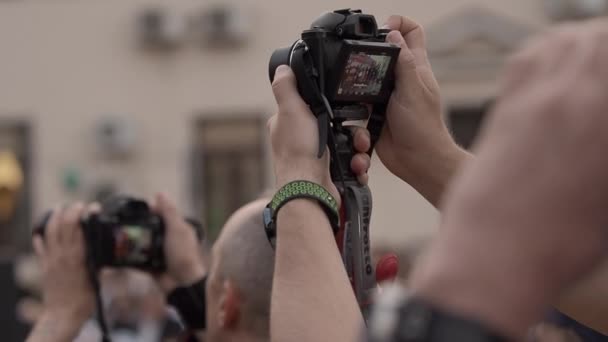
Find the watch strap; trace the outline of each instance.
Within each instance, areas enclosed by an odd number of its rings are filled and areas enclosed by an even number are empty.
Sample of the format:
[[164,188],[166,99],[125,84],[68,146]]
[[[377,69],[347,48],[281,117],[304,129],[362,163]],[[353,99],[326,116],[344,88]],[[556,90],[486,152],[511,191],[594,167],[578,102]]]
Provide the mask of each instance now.
[[388,286],[375,304],[373,311],[369,332],[370,342],[450,342],[454,341],[481,342],[504,342],[511,341],[499,333],[475,319],[451,313],[437,308],[423,299],[407,293],[400,286]]
[[276,223],[279,210],[287,203],[295,199],[305,198],[314,200],[319,203],[329,219],[334,234],[338,232],[340,225],[340,218],[338,202],[323,186],[313,182],[300,180],[289,183],[281,188],[275,195],[272,200],[267,206],[264,212],[264,224],[267,236],[274,248],[276,237]]

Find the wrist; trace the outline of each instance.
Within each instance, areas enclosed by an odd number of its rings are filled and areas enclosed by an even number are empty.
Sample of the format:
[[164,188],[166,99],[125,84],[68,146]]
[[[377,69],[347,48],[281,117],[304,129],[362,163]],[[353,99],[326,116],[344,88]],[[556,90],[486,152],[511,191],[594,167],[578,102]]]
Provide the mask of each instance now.
[[174,289],[181,286],[188,286],[193,284],[201,280],[205,276],[206,272],[205,268],[200,260],[196,260],[186,267],[185,267],[177,274],[173,278],[173,283],[167,285],[172,285]]
[[401,155],[399,169],[396,175],[405,182],[409,184],[420,193],[431,203],[437,207],[441,201],[444,193],[448,185],[461,166],[472,156],[469,153],[456,144],[446,131],[447,137],[439,138],[425,149],[412,152],[404,151]]
[[277,187],[279,188],[293,181],[303,180],[313,182],[324,186],[329,177],[327,168],[320,165],[320,161],[300,162],[279,162],[275,164],[275,172]]
[[303,168],[298,169],[290,168],[289,170],[275,172],[276,180],[276,190],[280,189],[292,182],[299,181],[308,181],[320,185],[327,191],[340,203],[340,195],[335,187],[327,170],[315,172],[308,172],[309,169]]
[[469,245],[448,245],[440,236],[438,244],[419,264],[414,271],[411,280],[412,289],[422,298],[448,312],[480,322],[507,336],[520,339],[526,332],[528,327],[540,318],[547,302],[547,291],[543,288],[542,279],[529,279],[527,271],[522,269],[515,269],[505,264],[505,257],[493,255],[487,247],[474,246],[478,250],[487,250],[486,256],[480,257],[479,253],[463,251],[463,248],[473,248]]
[[36,325],[44,330],[48,331],[48,335],[57,337],[61,336],[65,338],[65,340],[70,340],[77,336],[85,322],[90,318],[90,313],[84,311],[73,309],[65,309],[53,309],[45,310]]

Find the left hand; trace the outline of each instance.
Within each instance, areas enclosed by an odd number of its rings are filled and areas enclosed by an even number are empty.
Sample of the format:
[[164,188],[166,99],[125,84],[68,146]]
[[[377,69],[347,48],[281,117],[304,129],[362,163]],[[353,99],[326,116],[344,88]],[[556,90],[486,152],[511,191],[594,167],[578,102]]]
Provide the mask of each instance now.
[[[275,174],[278,188],[282,187],[292,181],[303,180],[311,181],[323,186],[340,202],[340,197],[337,189],[331,179],[329,168],[329,152],[327,151],[321,159],[317,158],[318,146],[318,127],[316,118],[298,93],[295,75],[289,67],[283,65],[277,69],[272,87],[278,106],[278,113],[269,120],[268,126],[270,131]],[[370,148],[369,135],[365,129],[356,129],[354,136],[354,142],[355,148],[359,153],[354,156],[351,163],[351,167],[362,184],[367,183],[367,173],[370,163],[369,156],[365,152]]]
[[88,277],[88,272],[86,266],[86,249],[82,229],[79,222],[85,211],[85,206],[81,204],[75,204],[66,209],[56,209],[47,224],[44,241],[40,235],[34,236],[33,243],[36,254],[40,261],[43,275],[43,284],[42,288],[44,307],[44,312],[43,316],[83,323],[91,316],[95,307],[94,293]]
[[406,182],[415,187],[445,162],[451,155],[458,152],[459,148],[453,140],[443,119],[439,85],[433,73],[427,53],[425,33],[423,27],[412,19],[402,16],[394,15],[389,18],[386,25],[391,31],[387,36],[386,41],[398,45],[401,49],[395,68],[395,88],[387,105],[386,122],[376,146],[378,156],[388,170]]

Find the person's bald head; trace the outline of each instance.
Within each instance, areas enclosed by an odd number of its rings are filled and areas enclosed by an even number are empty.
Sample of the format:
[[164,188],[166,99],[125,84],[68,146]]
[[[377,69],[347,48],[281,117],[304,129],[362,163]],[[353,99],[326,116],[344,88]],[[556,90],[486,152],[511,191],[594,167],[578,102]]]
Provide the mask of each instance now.
[[212,262],[207,289],[208,307],[208,329],[210,336],[219,341],[227,334],[248,334],[266,338],[269,334],[270,302],[274,265],[274,253],[268,241],[264,231],[262,216],[263,210],[268,201],[266,198],[251,203],[240,209],[229,218],[212,250]]

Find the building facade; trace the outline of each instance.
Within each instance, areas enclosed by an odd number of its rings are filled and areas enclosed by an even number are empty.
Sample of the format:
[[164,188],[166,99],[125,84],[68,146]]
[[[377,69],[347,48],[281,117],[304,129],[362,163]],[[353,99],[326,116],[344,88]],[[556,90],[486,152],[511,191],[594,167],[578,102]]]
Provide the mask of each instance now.
[[[210,1],[174,0],[167,2],[141,0],[88,2],[71,0],[49,1],[15,0],[0,2],[0,132],[13,132],[12,138],[0,139],[4,147],[17,150],[26,175],[18,221],[11,227],[21,232],[35,218],[56,203],[80,199],[89,200],[117,191],[148,197],[155,191],[167,191],[185,212],[206,217],[208,223],[217,228],[230,210],[253,198],[272,183],[264,121],[276,111],[268,80],[267,61],[273,49],[291,44],[308,24],[324,10],[347,7],[359,7],[383,20],[393,13],[411,16],[427,27],[430,56],[442,87],[445,112],[462,144],[469,144],[484,111],[497,92],[496,76],[507,55],[529,36],[551,23],[546,4],[541,0],[485,1],[458,0],[364,1],[319,0],[299,1]],[[409,187],[396,179],[375,159],[371,175],[371,185],[375,198],[372,233],[375,243],[401,244],[432,233],[437,223],[437,212]],[[27,245],[27,234],[16,233],[15,241]]]

